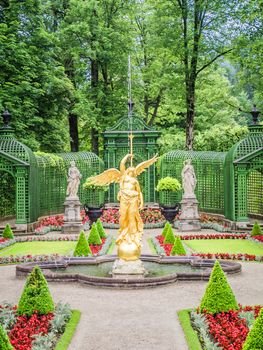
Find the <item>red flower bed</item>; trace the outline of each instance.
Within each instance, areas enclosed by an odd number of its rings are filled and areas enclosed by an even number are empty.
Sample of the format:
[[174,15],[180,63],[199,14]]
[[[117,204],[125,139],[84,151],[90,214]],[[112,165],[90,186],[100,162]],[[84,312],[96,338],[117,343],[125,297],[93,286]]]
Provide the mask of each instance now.
[[6,242],[8,239],[9,238],[0,238],[0,244]]
[[31,316],[32,317],[20,316],[18,317],[15,325],[8,335],[11,343],[16,350],[30,350],[32,347],[32,341],[34,340],[34,336],[40,334],[44,335],[48,333],[49,329],[50,323],[53,317],[52,313],[45,315],[39,315],[36,313]]
[[[159,223],[163,222],[166,220],[165,219],[161,213],[160,209],[150,208],[144,208],[144,209],[140,211],[140,214],[144,224]],[[104,210],[102,215],[101,218],[100,218],[102,222],[113,224],[119,224],[119,209],[117,208],[109,208]]]
[[157,237],[156,235],[156,238],[159,242],[160,246],[163,247],[164,250],[167,256],[170,256],[173,245],[174,244],[164,244],[164,237],[162,235],[158,235]]
[[[39,223],[39,224],[36,230],[38,230],[44,227],[50,226],[61,227],[63,226],[64,222],[64,215],[62,214],[59,215],[51,216],[43,218]],[[82,224],[83,224],[90,220],[83,209],[80,213],[81,214]]]
[[242,308],[237,311],[230,311],[226,313],[220,313],[213,315],[206,313],[205,316],[208,323],[209,329],[210,334],[217,343],[225,350],[241,350],[246,338],[249,331],[245,319],[239,317],[240,311],[254,311],[255,318],[257,317],[260,310],[262,306],[258,306],[254,307],[248,307]]
[[101,238],[102,242],[102,244],[100,245],[91,245],[90,243],[90,248],[92,252],[92,255],[95,255],[99,253],[99,252],[102,248],[105,242],[106,238]]
[[263,256],[258,256],[250,254],[238,254],[220,253],[213,253],[215,254],[209,253],[195,253],[191,254],[194,256],[198,256],[204,259],[219,259],[236,260],[255,261],[263,261]]
[[249,235],[247,234],[202,234],[196,235],[192,234],[194,235],[184,235],[179,237],[183,240],[208,239],[245,239],[249,237]]
[[258,236],[253,236],[252,238],[258,241],[263,243],[263,235],[256,235]]

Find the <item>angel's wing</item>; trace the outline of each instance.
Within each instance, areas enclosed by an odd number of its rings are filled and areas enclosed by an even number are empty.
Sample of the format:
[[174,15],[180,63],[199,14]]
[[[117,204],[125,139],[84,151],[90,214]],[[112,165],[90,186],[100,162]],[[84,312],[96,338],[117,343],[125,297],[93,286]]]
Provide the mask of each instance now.
[[111,168],[98,175],[91,177],[89,182],[92,184],[94,184],[104,186],[114,182],[119,182],[120,180],[121,175],[120,171],[114,168]]
[[155,163],[158,159],[157,153],[153,158],[143,162],[137,165],[135,169],[136,175],[136,176],[140,175],[143,171],[151,165]]

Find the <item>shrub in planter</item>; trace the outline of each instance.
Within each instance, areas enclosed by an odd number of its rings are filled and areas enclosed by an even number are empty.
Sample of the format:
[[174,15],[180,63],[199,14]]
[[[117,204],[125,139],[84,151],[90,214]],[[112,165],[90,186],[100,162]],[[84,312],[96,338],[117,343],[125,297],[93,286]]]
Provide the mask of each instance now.
[[203,312],[205,311],[212,314],[216,314],[222,312],[227,312],[231,310],[238,310],[238,305],[233,292],[220,265],[219,261],[216,261],[212,270],[208,284],[200,305],[200,311]]
[[14,349],[10,342],[8,337],[3,327],[0,324],[0,349],[3,350],[12,350]]
[[171,227],[171,225],[168,221],[167,223],[166,221],[165,226],[162,232],[162,237],[163,235],[164,239],[168,231],[169,227]]
[[92,225],[88,239],[88,242],[89,244],[98,245],[102,244],[102,242],[99,234],[97,228],[96,223],[93,223]]
[[[159,200],[163,208],[175,208],[176,205],[175,200],[175,193],[181,190],[181,185],[179,181],[175,178],[169,177],[164,177],[166,178],[161,178],[158,182],[156,189],[157,192],[160,192]],[[161,213],[165,216],[166,216],[164,211]],[[168,217],[165,218],[168,219]]]
[[6,224],[5,228],[2,235],[4,237],[2,238],[6,238],[10,239],[14,238],[13,232],[9,224]]
[[175,239],[173,231],[171,226],[171,224],[168,228],[164,241],[164,244],[174,244]]
[[97,226],[97,230],[99,234],[100,238],[106,238],[107,236],[103,227],[102,223],[100,219],[97,219],[96,226]]
[[74,251],[73,256],[77,256],[78,257],[92,255],[92,253],[86,238],[85,235],[84,231],[81,231]]
[[263,235],[261,234],[263,234],[260,226],[256,221],[253,226],[252,233],[251,231],[251,236]]
[[17,311],[19,315],[25,315],[29,317],[36,311],[41,315],[45,315],[54,311],[54,305],[48,286],[47,282],[39,266],[35,266],[34,268],[28,277],[22,294],[19,302]]
[[175,241],[171,251],[171,255],[186,255],[186,252],[181,241],[180,237],[178,236],[176,236],[175,239]]
[[263,349],[263,308],[261,308],[261,310],[250,331],[242,348],[242,350],[256,350]]
[[181,185],[179,181],[175,178],[169,177],[164,177],[166,178],[161,178],[158,182],[156,189],[156,191],[160,192],[161,191],[167,191],[176,192],[180,190],[181,190]]

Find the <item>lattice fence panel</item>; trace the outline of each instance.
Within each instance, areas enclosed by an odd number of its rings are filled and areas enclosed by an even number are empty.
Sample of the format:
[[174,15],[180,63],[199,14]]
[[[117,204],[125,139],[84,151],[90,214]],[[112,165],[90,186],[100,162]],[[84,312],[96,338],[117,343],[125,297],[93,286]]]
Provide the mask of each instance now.
[[250,216],[262,216],[263,218],[263,170],[262,172],[255,170],[254,170],[249,173],[248,178],[248,212]]
[[[219,213],[224,213],[224,177],[223,173],[225,153],[217,152],[172,151],[163,156],[161,163],[161,167],[160,171],[161,177],[171,176],[176,178],[182,183],[181,173],[184,165],[183,164],[186,159],[191,159],[194,167],[197,179],[196,194],[199,204],[200,209],[208,212]],[[176,194],[160,194],[160,201],[165,204],[170,205],[181,201],[182,196],[182,191]]]

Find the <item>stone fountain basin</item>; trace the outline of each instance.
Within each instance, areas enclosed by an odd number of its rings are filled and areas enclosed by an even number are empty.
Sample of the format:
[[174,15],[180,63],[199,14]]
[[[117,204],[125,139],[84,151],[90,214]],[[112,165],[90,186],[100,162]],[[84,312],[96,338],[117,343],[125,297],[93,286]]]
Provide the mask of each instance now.
[[[171,266],[178,270],[179,266],[185,265],[187,272],[169,272],[165,275],[154,277],[149,276],[137,278],[134,275],[114,278],[110,276],[106,277],[97,276],[80,273],[68,273],[66,269],[75,269],[79,267],[83,270],[83,265],[89,266],[98,266],[98,268],[104,264],[112,263],[116,260],[117,256],[113,255],[93,257],[78,257],[64,258],[54,262],[33,262],[21,264],[16,266],[16,277],[29,275],[35,265],[40,266],[47,280],[57,282],[77,282],[93,286],[109,288],[121,288],[132,289],[154,287],[174,283],[178,281],[194,281],[201,280],[208,281],[211,271],[216,260],[214,259],[203,259],[191,256],[173,257],[150,255],[141,255],[141,259],[146,265],[152,263],[157,264],[161,267],[168,266],[172,270]],[[226,274],[232,274],[241,272],[241,264],[231,261],[219,260],[222,268]],[[192,269],[194,271],[188,271]]]

